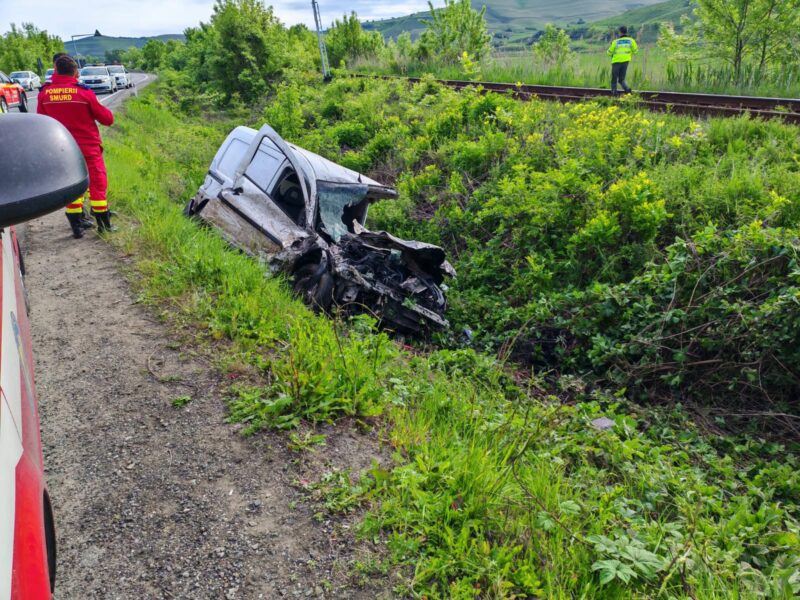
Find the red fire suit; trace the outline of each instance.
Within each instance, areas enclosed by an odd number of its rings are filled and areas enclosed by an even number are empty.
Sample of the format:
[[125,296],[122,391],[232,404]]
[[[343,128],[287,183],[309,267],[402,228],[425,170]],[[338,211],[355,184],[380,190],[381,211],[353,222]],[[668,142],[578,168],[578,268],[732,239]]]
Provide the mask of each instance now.
[[[65,126],[75,139],[85,159],[89,174],[89,197],[92,213],[103,213],[108,211],[107,190],[107,175],[103,155],[102,140],[96,122],[106,126],[112,125],[114,120],[113,113],[99,102],[93,91],[79,84],[75,77],[65,75],[53,74],[52,83],[43,85],[38,95],[37,113],[52,117]],[[83,213],[83,197],[66,206],[66,213]]]

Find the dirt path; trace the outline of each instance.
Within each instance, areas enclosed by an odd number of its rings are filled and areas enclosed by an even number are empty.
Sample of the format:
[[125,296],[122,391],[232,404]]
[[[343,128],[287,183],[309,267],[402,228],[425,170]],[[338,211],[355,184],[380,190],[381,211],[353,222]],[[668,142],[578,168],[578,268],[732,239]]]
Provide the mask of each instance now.
[[[173,339],[147,309],[139,306],[121,271],[125,261],[114,248],[90,231],[83,240],[72,240],[63,214],[56,213],[28,224],[23,235],[47,478],[56,510],[58,549],[57,599],[252,598],[310,597],[375,598],[376,592],[349,588],[347,572],[353,551],[340,525],[312,519],[313,507],[302,501],[302,493],[292,485],[303,469],[281,438],[267,434],[243,440],[232,426],[224,424],[224,406],[219,393],[220,382],[202,358],[193,353],[185,340]],[[335,461],[337,453],[358,454],[360,442],[355,433],[342,435],[325,454]],[[193,399],[185,408],[174,408],[171,401],[187,394]]]

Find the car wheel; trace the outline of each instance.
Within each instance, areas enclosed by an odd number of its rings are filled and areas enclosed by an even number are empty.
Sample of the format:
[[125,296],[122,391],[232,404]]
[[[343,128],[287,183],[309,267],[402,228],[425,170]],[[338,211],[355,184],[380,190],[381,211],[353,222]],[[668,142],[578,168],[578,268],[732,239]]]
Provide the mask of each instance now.
[[23,93],[20,97],[19,106],[18,105],[19,112],[23,113],[27,113],[28,111],[28,104],[27,95]]
[[318,262],[311,262],[303,265],[294,272],[294,292],[317,313],[329,311],[333,301],[334,283],[333,277],[326,265]]
[[4,98],[0,97],[0,114],[3,114],[8,112],[8,106],[7,102]]

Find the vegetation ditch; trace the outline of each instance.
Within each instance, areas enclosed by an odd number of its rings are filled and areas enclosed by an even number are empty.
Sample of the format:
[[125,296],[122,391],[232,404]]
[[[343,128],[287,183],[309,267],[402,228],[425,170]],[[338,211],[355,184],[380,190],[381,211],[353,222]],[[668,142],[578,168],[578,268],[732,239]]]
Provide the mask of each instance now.
[[[593,335],[623,327],[660,310],[641,290],[674,289],[675,300],[652,326],[666,339],[677,310],[719,293],[727,306],[745,283],[758,290],[743,299],[779,297],[795,284],[783,270],[791,260],[791,202],[786,199],[796,175],[781,158],[797,144],[780,125],[739,120],[698,125],[687,119],[649,116],[632,107],[589,104],[572,107],[516,102],[503,96],[454,93],[428,82],[406,89],[390,83],[373,86],[344,80],[327,87],[287,82],[262,110],[203,111],[177,93],[166,73],[163,81],[130,102],[106,140],[107,157],[117,208],[131,218],[114,240],[133,255],[141,275],[143,300],[170,307],[169,314],[232,344],[228,361],[246,361],[262,373],[267,385],[231,389],[231,419],[247,422],[250,430],[334,420],[340,415],[379,416],[395,463],[359,474],[336,473],[317,483],[333,511],[369,507],[359,534],[365,543],[386,546],[386,565],[399,567],[398,577],[387,583],[399,595],[435,598],[513,597],[652,598],[793,597],[800,589],[797,459],[791,448],[750,434],[720,436],[700,431],[680,405],[651,409],[627,401],[624,387],[587,385],[575,373],[543,379],[535,370],[514,371],[491,353],[456,347],[409,354],[362,317],[348,323],[318,317],[291,297],[282,279],[265,277],[263,265],[230,249],[215,233],[181,217],[181,208],[202,180],[208,164],[232,125],[268,121],[290,140],[400,185],[401,202],[374,207],[371,224],[449,245],[462,272],[451,293],[456,319],[473,325],[472,310],[484,317],[478,336],[494,349],[503,323],[562,313],[566,322],[578,315],[587,339],[596,319],[604,319]],[[731,178],[713,179],[713,168],[736,175],[755,200],[747,203],[713,195]],[[526,302],[503,302],[504,295],[530,301],[534,289],[551,295],[543,308],[514,315]],[[708,205],[671,201],[691,183],[708,194]],[[748,140],[759,143],[748,169],[733,166]],[[769,169],[785,169],[773,188],[756,195]],[[582,364],[573,345],[564,360]],[[677,279],[670,265],[685,265]],[[681,243],[669,238],[689,231]],[[780,300],[769,302],[780,315]]]

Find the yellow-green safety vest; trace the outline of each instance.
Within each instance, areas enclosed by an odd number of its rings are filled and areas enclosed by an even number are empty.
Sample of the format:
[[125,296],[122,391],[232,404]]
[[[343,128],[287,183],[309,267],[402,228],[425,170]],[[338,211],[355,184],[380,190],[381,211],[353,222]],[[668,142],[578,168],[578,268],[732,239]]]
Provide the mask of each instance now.
[[636,42],[633,38],[625,36],[617,39],[612,42],[607,52],[608,55],[612,57],[612,64],[624,62],[629,62],[632,58],[632,56],[638,52],[638,47]]

